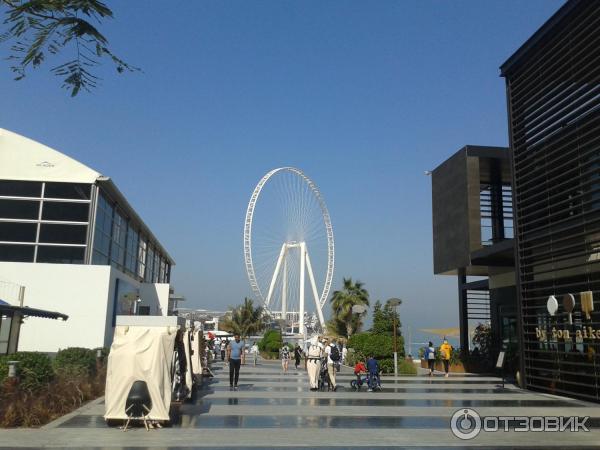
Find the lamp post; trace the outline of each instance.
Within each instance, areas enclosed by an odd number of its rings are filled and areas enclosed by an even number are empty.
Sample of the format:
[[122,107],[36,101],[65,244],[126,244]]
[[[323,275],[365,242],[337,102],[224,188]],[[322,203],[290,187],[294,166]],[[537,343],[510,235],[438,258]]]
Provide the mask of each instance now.
[[[352,306],[352,313],[355,314],[359,315],[359,316],[367,311],[367,310],[366,306],[358,304]],[[349,335],[348,338],[350,337]]]
[[397,347],[397,337],[396,314],[396,310],[397,306],[401,304],[402,300],[398,298],[389,298],[386,303],[387,303],[394,308],[393,324],[394,356],[394,374],[396,378],[398,375],[398,368]]

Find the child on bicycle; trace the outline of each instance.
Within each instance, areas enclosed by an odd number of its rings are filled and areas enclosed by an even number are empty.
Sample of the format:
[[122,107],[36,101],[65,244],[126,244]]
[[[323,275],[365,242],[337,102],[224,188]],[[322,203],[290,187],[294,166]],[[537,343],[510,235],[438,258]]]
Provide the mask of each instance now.
[[355,366],[354,369],[354,373],[357,378],[357,386],[359,386],[362,384],[361,375],[362,374],[367,372],[367,369],[365,365],[362,361],[358,361]]

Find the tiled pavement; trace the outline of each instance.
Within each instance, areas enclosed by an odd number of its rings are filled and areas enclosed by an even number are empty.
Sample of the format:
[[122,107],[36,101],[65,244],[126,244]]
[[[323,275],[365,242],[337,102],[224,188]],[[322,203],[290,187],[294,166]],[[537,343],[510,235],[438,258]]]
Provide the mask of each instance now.
[[[102,401],[95,402],[39,430],[0,430],[0,448],[68,447],[73,448],[149,448],[172,449],[196,447],[240,449],[257,448],[349,448],[412,448],[463,448],[475,446],[486,449],[499,448],[600,448],[600,405],[592,404],[522,391],[513,387],[499,388],[499,379],[491,377],[415,377],[383,378],[383,392],[354,392],[348,388],[353,375],[347,370],[338,375],[338,392],[309,392],[305,372],[292,370],[284,376],[277,363],[263,363],[257,366],[242,366],[239,391],[229,390],[227,369],[218,364],[215,368],[215,378],[206,383],[195,402],[182,406],[178,423],[169,428],[147,432],[140,427],[126,433],[106,426],[102,417],[104,406]],[[482,416],[540,416],[561,415],[590,416],[591,431],[574,433],[506,432],[482,432],[472,440],[460,440],[450,432],[450,418],[459,408],[472,408]]]

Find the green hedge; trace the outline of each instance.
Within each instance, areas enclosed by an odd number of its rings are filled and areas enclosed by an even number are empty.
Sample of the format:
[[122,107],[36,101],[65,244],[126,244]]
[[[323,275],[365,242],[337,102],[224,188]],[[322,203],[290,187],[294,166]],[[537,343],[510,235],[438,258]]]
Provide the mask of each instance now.
[[4,382],[8,374],[8,361],[19,361],[18,368],[18,372],[20,380],[20,385],[25,388],[29,388],[33,389],[38,388],[44,384],[50,382],[55,376],[51,360],[46,354],[38,352],[18,352],[13,354],[0,356],[0,381]]
[[387,358],[378,361],[380,370],[382,374],[393,374],[394,372],[394,363],[393,359]]
[[[392,336],[385,334],[378,334],[367,332],[352,335],[348,341],[348,348],[352,348],[355,352],[358,358],[365,358],[372,354],[376,359],[381,360],[393,357],[394,340]],[[399,356],[403,356],[403,338],[398,336],[397,341]]]
[[71,348],[63,349],[58,352],[53,362],[57,372],[62,371],[75,374],[91,374],[95,373],[96,367],[96,352],[93,350],[85,348],[73,347]]
[[260,351],[265,352],[271,353],[276,352],[278,353],[280,348],[282,344],[282,340],[280,332],[276,330],[268,330],[260,341],[258,341],[258,346]]

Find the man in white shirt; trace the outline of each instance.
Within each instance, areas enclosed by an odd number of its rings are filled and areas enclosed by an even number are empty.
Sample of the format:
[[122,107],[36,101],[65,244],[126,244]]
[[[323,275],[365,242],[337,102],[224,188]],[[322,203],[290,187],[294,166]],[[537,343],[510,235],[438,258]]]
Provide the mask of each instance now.
[[[327,366],[329,378],[332,390],[335,391],[337,390],[336,379],[335,372],[336,374],[336,363],[339,362],[339,348],[338,350],[335,341],[333,341],[328,345],[326,346],[325,351],[327,358]],[[338,354],[338,358],[335,362],[332,358],[332,351],[334,347]]]

